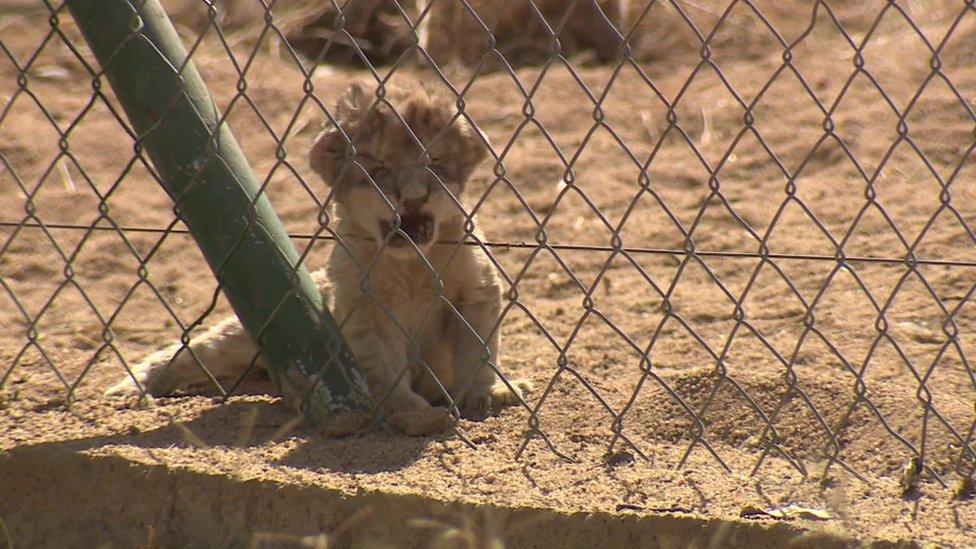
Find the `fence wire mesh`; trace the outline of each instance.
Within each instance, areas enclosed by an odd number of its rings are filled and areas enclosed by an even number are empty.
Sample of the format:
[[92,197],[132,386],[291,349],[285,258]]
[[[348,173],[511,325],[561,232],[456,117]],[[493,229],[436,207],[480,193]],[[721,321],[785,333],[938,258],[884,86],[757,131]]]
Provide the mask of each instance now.
[[[380,104],[399,83],[422,80],[451,98],[455,117],[481,129],[489,159],[471,177],[462,211],[487,235],[481,239],[466,226],[463,243],[483,253],[501,281],[501,315],[491,332],[503,334],[498,370],[505,378],[528,377],[537,385],[515,412],[527,425],[515,457],[536,440],[566,459],[583,459],[589,448],[683,465],[701,451],[727,470],[758,471],[771,460],[783,460],[804,475],[840,466],[855,475],[895,472],[910,462],[942,486],[972,478],[976,462],[976,375],[969,360],[976,342],[976,236],[973,232],[976,71],[976,5],[971,1],[910,2],[529,0],[278,2],[163,2],[257,175],[310,269],[334,247],[348,248],[330,210],[336,197],[307,166],[307,151],[349,81],[365,81]],[[3,289],[0,388],[4,399],[50,405],[97,396],[147,354],[178,340],[182,350],[229,310],[180,220],[179,204],[160,191],[156,174],[63,3],[7,2],[0,28],[0,285]],[[225,396],[245,390],[244,376],[224,381],[211,376],[212,389]],[[417,336],[367,291],[362,300],[379,306],[408,342]],[[447,306],[458,316],[456,304],[436,294],[424,308]],[[370,171],[364,160],[351,153],[347,168]],[[420,255],[421,262],[438,280],[441,273]],[[358,265],[365,281],[374,266]]]

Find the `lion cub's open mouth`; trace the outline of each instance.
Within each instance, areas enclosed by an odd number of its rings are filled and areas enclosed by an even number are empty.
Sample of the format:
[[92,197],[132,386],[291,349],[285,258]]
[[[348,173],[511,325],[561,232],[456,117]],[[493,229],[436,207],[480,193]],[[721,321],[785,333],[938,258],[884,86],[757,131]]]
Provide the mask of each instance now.
[[[417,213],[415,214],[401,214],[400,218],[401,220],[400,228],[415,244],[420,245],[428,243],[432,239],[434,232],[434,220],[431,215],[424,213]],[[405,237],[398,232],[395,232],[390,239],[390,245],[396,247],[406,246],[409,244]],[[392,221],[383,220],[379,222],[381,233],[384,237],[394,230]]]

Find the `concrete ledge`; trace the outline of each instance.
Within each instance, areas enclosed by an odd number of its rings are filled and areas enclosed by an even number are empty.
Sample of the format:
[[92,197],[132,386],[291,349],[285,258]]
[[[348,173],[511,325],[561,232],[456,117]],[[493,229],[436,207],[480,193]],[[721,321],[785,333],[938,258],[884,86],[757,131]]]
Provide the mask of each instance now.
[[[469,546],[556,547],[844,547],[853,544],[834,535],[811,533],[791,523],[731,521],[665,514],[567,513],[544,509],[503,507],[436,500],[416,495],[366,491],[354,493],[312,485],[294,485],[262,480],[244,480],[182,468],[133,461],[104,448],[94,451],[69,443],[23,447],[0,455],[0,484],[3,488],[0,511],[15,547],[116,545],[123,546],[251,545],[296,546],[327,540],[328,546],[464,547]],[[887,542],[876,546],[896,546]]]

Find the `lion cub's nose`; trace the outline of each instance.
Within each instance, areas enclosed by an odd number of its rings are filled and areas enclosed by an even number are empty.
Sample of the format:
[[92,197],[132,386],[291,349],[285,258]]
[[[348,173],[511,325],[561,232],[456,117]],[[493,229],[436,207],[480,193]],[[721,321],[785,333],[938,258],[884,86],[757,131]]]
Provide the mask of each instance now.
[[426,197],[416,199],[407,199],[403,200],[402,204],[404,210],[409,211],[415,211],[420,210],[422,206],[426,203]]
[[400,201],[404,209],[408,211],[414,211],[418,210],[427,202],[428,196],[427,186],[422,184],[413,183],[404,185],[400,191]]

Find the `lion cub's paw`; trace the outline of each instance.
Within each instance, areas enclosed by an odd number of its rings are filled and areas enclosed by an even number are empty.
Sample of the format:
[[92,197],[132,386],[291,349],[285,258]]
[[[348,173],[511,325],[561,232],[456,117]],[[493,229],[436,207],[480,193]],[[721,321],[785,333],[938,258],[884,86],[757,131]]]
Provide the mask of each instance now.
[[451,426],[453,419],[448,410],[442,407],[427,407],[391,412],[388,417],[389,421],[396,427],[409,436],[425,436],[443,432]]
[[531,381],[520,379],[508,380],[514,391],[503,382],[499,380],[492,385],[480,388],[474,386],[463,399],[461,405],[461,412],[463,418],[482,418],[490,412],[496,412],[502,408],[516,404],[531,391],[533,387]]
[[115,397],[122,397],[139,396],[141,392],[139,388],[130,377],[128,377],[110,387],[104,392],[104,396]]

